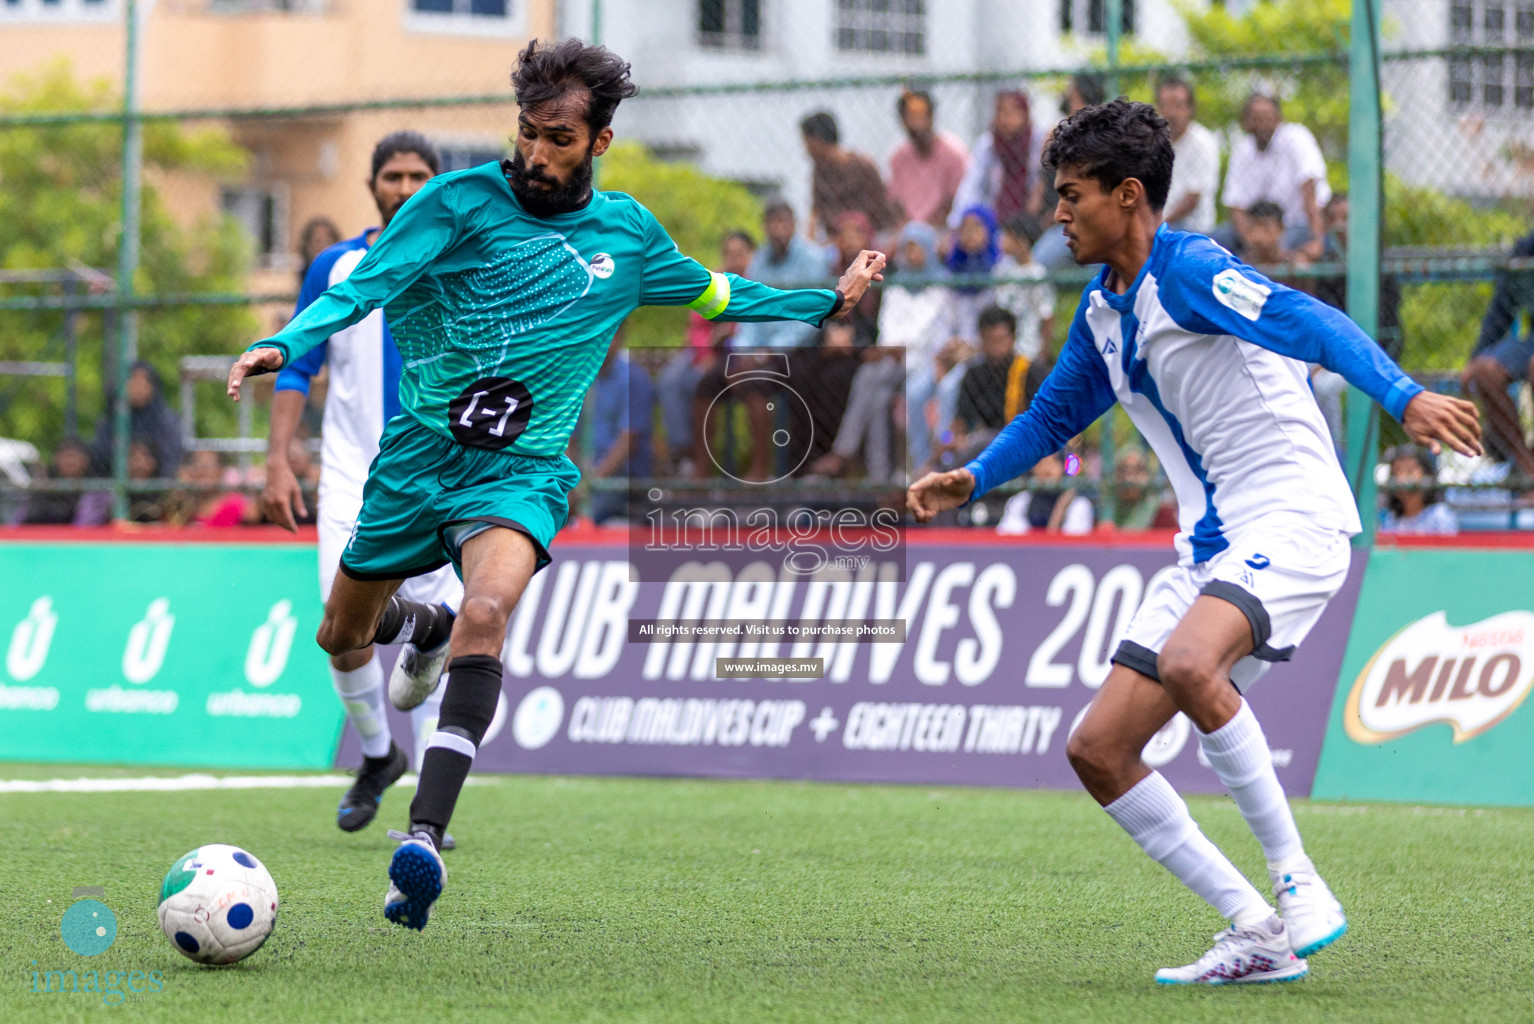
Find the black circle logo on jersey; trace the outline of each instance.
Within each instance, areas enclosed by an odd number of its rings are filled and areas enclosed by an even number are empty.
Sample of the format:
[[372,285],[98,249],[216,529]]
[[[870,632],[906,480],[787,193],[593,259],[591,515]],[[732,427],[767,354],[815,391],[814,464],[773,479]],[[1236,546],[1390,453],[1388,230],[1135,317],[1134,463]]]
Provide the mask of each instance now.
[[533,399],[527,387],[519,381],[502,377],[486,377],[472,383],[448,404],[449,424],[452,435],[460,444],[492,450],[501,450],[511,446],[527,427],[533,412]]

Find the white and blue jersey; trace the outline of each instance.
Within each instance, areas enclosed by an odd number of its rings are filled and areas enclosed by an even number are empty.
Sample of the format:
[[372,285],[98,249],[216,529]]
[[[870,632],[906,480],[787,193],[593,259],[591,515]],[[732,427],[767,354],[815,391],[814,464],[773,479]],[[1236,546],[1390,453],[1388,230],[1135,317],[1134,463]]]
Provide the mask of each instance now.
[[1178,554],[1183,567],[1204,563],[1228,549],[1244,528],[1265,516],[1289,513],[1317,528],[1352,535],[1361,529],[1354,500],[1309,384],[1307,362],[1336,371],[1400,419],[1409,400],[1422,389],[1345,315],[1302,293],[1269,280],[1206,237],[1159,228],[1148,260],[1125,295],[1106,289],[1107,268],[1084,294],[1060,357],[1031,404],[967,467],[976,479],[972,500],[1024,471],[1082,431],[1116,403],[1122,406],[1158,456],[1179,502]]
[[[381,308],[356,324],[338,332],[279,371],[275,385],[277,391],[293,390],[308,395],[311,378],[328,364],[329,376],[323,419],[321,492],[343,492],[360,496],[384,426],[400,411],[399,386],[402,362]],[[366,232],[323,250],[306,272],[295,310],[295,316],[333,285],[346,279],[367,252],[369,245]]]

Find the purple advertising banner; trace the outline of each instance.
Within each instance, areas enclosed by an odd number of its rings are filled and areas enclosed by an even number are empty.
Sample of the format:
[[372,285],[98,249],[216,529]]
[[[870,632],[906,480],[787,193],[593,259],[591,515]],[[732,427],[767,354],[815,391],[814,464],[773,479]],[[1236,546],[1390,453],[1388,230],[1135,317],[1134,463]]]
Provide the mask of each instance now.
[[[552,566],[534,578],[508,630],[502,703],[475,762],[477,772],[715,776],[1059,788],[1079,786],[1064,756],[1066,738],[1106,677],[1117,641],[1155,576],[1175,563],[1171,546],[1018,543],[991,539],[927,544],[912,536],[903,574],[868,567],[833,580],[787,581],[714,563],[666,583],[630,583],[626,548],[619,545],[562,545]],[[1275,666],[1248,694],[1274,751],[1279,777],[1291,795],[1309,794],[1366,559],[1356,557],[1346,584],[1292,661]],[[1220,784],[1200,756],[1190,723],[1180,715],[1146,747],[1145,758],[1181,790],[1214,792]],[[904,641],[751,640],[751,625],[785,620],[806,623],[840,620],[897,620],[904,623]],[[701,619],[744,624],[734,639],[631,642],[631,620],[664,622]],[[720,678],[771,658],[820,659],[821,678]],[[348,725],[337,763],[349,767],[360,760],[356,737]],[[409,737],[408,719],[390,710],[396,736]]]

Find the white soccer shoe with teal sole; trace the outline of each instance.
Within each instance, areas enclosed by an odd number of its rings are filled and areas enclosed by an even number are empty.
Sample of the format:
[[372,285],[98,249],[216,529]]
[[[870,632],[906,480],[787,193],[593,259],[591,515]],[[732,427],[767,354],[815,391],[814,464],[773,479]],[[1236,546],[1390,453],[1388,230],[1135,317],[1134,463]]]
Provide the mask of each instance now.
[[1304,958],[1329,946],[1346,934],[1348,924],[1342,908],[1307,857],[1298,865],[1291,865],[1288,871],[1269,871],[1281,915],[1285,923],[1292,951],[1298,957]]
[[1155,974],[1156,983],[1162,985],[1218,985],[1274,983],[1300,980],[1309,973],[1306,961],[1293,955],[1283,923],[1276,917],[1261,925],[1244,929],[1230,928],[1215,935],[1215,945],[1194,963],[1183,967],[1160,969]]
[[441,680],[449,655],[449,642],[445,641],[433,651],[420,651],[413,645],[407,644],[402,648],[390,674],[388,692],[391,703],[400,711],[409,711],[420,705],[435,691]]
[[390,922],[420,931],[428,924],[431,908],[445,887],[447,875],[444,863],[428,832],[421,831],[411,834],[390,830],[388,836],[401,842],[394,853],[389,869],[390,885],[384,907],[384,915]]

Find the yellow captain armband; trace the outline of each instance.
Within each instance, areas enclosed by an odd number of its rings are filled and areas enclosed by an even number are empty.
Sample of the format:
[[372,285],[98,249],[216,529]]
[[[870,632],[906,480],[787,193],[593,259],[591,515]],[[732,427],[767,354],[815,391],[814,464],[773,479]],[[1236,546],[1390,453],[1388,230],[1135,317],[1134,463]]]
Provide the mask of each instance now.
[[729,280],[725,273],[711,272],[711,283],[695,300],[688,304],[688,308],[698,313],[704,318],[712,320],[724,311],[729,304],[731,291]]

